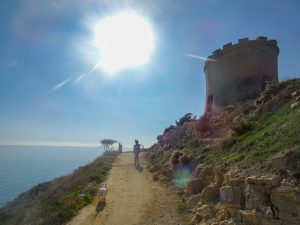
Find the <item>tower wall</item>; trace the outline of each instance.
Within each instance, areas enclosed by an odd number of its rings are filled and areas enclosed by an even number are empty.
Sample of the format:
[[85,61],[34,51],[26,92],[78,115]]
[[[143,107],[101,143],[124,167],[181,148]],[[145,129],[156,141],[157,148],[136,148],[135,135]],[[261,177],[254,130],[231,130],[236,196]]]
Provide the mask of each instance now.
[[209,56],[205,63],[204,70],[206,78],[206,102],[205,113],[228,105],[235,105],[250,99],[256,98],[264,88],[266,81],[270,80],[274,80],[278,81],[278,60],[279,50],[276,40],[269,40],[265,37],[259,37],[255,40],[250,40],[247,38],[239,39],[238,43],[236,44],[229,43],[223,46],[223,49],[219,49],[213,52],[212,56]]

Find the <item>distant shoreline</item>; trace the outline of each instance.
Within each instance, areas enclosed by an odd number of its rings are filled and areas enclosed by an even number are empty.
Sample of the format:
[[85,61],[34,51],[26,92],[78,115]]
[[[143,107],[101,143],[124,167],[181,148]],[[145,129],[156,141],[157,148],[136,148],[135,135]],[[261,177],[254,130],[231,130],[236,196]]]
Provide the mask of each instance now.
[[32,144],[28,143],[29,144],[23,143],[0,143],[0,146],[24,146],[37,147],[35,146],[40,147],[82,147],[97,148],[101,148],[101,146],[95,144],[95,145],[70,145],[64,144],[66,145],[62,144],[61,145],[49,144],[41,144],[35,143],[37,144],[31,143]]
[[[102,146],[100,145],[81,145],[83,146],[79,145],[48,145],[30,144],[1,144],[0,142],[0,147],[5,146],[16,146],[33,147],[62,147],[79,148],[97,148],[102,149]],[[129,147],[123,146],[123,152],[129,152],[133,150],[133,147]],[[117,147],[112,150],[117,151]]]

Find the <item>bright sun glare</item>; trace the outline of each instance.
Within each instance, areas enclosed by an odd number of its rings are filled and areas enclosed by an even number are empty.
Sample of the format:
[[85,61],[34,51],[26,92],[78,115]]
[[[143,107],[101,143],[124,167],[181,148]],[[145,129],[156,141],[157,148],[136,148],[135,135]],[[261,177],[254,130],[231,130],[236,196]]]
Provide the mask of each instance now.
[[94,43],[100,54],[99,67],[108,74],[114,74],[123,69],[136,67],[145,63],[149,58],[154,48],[154,37],[151,25],[141,16],[132,12],[122,12],[105,18],[95,25],[94,30]]

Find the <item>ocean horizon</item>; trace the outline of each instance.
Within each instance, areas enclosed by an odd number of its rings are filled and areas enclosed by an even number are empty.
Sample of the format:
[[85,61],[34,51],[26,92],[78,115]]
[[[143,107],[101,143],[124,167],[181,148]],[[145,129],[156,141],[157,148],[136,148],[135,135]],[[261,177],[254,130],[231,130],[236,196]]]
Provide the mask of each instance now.
[[32,146],[10,146],[0,145],[0,209],[8,202],[15,199],[20,194],[39,184],[71,173],[80,166],[83,166],[95,160],[95,159],[103,154],[104,149],[99,147],[76,147]]

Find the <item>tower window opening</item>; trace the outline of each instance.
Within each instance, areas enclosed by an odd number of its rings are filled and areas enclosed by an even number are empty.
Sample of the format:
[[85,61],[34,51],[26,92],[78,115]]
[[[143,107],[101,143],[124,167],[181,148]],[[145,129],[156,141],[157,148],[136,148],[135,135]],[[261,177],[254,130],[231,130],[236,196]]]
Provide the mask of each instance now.
[[212,111],[213,101],[213,95],[212,94],[208,96],[207,99],[206,108],[206,112],[211,112]]

